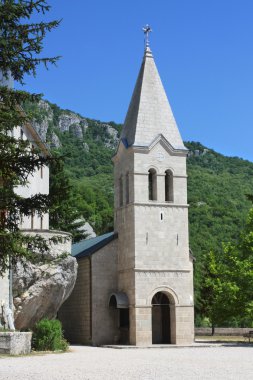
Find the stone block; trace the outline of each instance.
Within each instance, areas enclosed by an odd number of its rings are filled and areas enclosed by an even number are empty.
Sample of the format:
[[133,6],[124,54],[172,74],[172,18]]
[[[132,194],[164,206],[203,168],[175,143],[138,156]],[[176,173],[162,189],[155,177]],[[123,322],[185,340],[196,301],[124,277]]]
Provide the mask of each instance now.
[[31,343],[32,333],[30,332],[0,332],[0,354],[19,355],[29,354],[31,351]]

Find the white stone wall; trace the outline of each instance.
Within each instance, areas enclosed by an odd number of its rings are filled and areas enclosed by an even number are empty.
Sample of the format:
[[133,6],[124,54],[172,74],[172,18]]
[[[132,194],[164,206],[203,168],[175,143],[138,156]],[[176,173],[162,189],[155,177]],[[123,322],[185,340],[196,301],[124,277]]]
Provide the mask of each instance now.
[[[49,258],[50,256],[54,258],[61,255],[66,253],[69,254],[71,253],[72,238],[70,233],[54,230],[43,230],[45,231],[38,230],[34,230],[32,231],[28,229],[29,230],[23,230],[23,233],[32,236],[38,235],[42,237],[42,238],[46,240],[49,248],[48,254]],[[53,241],[54,238],[57,238],[57,240]]]
[[[6,272],[2,278],[0,275],[0,307],[2,302],[3,300],[8,306],[9,304],[9,283],[8,272]],[[1,313],[1,308],[0,310],[0,315]]]
[[[30,197],[36,194],[49,194],[49,168],[46,166],[44,166],[35,170],[28,178],[28,184],[25,186],[18,186],[16,189],[16,193],[24,197]],[[20,226],[21,229],[42,229],[46,230],[49,229],[49,217],[48,213],[44,214],[42,217],[35,212],[33,217],[29,217],[23,216]],[[14,131],[14,136],[17,138],[21,138],[25,140],[29,140],[32,145],[34,138],[31,133],[27,127],[22,128],[18,127]]]

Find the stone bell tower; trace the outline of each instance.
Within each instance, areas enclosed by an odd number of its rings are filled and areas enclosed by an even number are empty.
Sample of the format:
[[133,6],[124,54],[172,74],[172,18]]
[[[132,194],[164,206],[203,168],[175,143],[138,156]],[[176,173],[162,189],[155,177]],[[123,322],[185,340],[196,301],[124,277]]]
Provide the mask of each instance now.
[[129,301],[129,344],[141,345],[160,344],[189,344],[193,342],[194,335],[193,288],[193,271],[192,258],[189,251],[186,160],[187,150],[184,145],[166,95],[150,49],[147,42],[141,67],[124,124],[118,149],[114,158],[115,202],[115,229],[118,233],[118,290],[127,294]]

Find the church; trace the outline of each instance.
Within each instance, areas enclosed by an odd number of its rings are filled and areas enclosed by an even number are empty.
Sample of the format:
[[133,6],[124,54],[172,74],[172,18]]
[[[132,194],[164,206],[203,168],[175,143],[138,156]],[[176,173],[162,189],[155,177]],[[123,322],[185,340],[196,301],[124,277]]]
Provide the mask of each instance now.
[[72,247],[72,254],[78,261],[78,274],[75,287],[71,295],[61,308],[58,315],[63,324],[66,338],[72,343],[99,345],[116,344],[126,344],[142,346],[149,346],[153,344],[191,344],[194,339],[193,263],[193,258],[189,249],[186,158],[187,154],[158,72],[151,50],[147,41],[142,63],[125,120],[117,151],[113,158],[114,168],[114,232],[76,243]]

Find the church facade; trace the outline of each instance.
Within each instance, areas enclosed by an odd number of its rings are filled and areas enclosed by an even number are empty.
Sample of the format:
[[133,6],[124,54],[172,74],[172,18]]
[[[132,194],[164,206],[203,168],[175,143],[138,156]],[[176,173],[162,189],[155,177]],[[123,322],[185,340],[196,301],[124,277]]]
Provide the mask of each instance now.
[[74,343],[109,344],[127,344],[148,346],[152,344],[191,344],[194,339],[193,282],[193,260],[189,250],[186,158],[187,154],[155,64],[151,49],[147,46],[123,128],[117,152],[113,159],[114,165],[115,212],[114,223],[115,232],[74,244],[72,254],[77,258],[79,266],[77,281],[72,294],[59,311],[67,339]]

